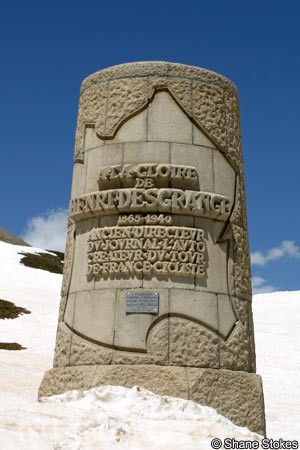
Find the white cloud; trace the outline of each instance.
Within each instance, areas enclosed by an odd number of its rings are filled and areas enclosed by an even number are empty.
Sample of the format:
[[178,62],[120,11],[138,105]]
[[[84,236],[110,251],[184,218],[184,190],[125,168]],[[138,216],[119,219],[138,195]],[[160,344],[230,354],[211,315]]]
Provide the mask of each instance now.
[[65,250],[67,227],[67,217],[68,213],[67,209],[59,209],[55,210],[51,210],[44,214],[30,218],[27,222],[26,227],[22,237],[25,241],[34,246],[45,249],[63,251]]
[[268,262],[273,261],[280,259],[284,257],[295,258],[300,258],[300,248],[292,241],[285,240],[277,247],[271,249],[264,253],[259,251],[251,253],[251,261],[252,265],[265,266]]
[[262,285],[266,280],[264,278],[257,276],[253,276],[252,279],[252,286],[254,287],[258,287]]
[[274,286],[266,284],[266,280],[264,278],[257,276],[253,276],[252,279],[252,284],[253,294],[257,294],[275,292],[276,290],[276,288]]

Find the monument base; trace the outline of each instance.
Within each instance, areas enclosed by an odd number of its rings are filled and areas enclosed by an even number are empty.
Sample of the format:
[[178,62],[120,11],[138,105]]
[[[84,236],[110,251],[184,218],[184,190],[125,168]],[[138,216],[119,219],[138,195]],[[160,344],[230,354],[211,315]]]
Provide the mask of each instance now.
[[265,424],[263,391],[261,378],[258,374],[221,369],[212,369],[171,366],[147,365],[83,365],[54,368],[46,372],[42,381],[39,391],[39,397],[60,394],[68,390],[77,389],[85,390],[102,385],[120,385],[130,388],[137,385],[157,394],[183,398],[192,400],[202,405],[210,406],[239,426],[246,427],[254,432],[265,435]]

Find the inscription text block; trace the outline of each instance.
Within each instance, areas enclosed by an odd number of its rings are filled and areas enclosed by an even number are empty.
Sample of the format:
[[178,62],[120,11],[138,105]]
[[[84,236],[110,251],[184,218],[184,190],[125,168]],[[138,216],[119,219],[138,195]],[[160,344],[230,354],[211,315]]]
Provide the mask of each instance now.
[[159,302],[159,296],[158,292],[126,292],[126,313],[139,313],[158,314]]

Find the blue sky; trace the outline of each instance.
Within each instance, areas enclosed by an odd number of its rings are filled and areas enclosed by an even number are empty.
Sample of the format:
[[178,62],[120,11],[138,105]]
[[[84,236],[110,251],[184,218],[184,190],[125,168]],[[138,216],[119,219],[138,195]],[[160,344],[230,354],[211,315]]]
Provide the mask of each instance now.
[[253,273],[257,290],[300,290],[300,239],[299,176],[300,156],[298,144],[300,101],[300,29],[299,25],[300,3],[295,0],[258,2],[224,1],[150,1],[64,1],[17,1],[3,5],[0,17],[1,95],[1,193],[2,211],[0,225],[19,235],[26,233],[30,224],[34,233],[47,232],[54,235],[54,229],[63,230],[63,211],[68,205],[72,173],[74,140],[80,84],[83,78],[95,71],[119,63],[142,60],[161,60],[185,63],[211,69],[232,79],[239,89],[247,196],[249,234],[253,259]]

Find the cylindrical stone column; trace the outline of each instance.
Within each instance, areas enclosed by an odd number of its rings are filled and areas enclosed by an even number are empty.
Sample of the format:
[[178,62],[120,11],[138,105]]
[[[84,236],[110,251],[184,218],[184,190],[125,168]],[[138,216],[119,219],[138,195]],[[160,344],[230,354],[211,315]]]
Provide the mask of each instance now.
[[255,373],[255,357],[251,302],[251,281],[238,101],[235,86],[221,75],[196,67],[163,62],[141,62],[115,66],[96,73],[83,80],[80,98],[72,191],[69,214],[69,228],[55,356],[54,368],[46,373],[40,389],[40,395],[48,395],[74,388],[86,388],[104,383],[130,386],[138,384],[158,393],[190,398],[212,406],[238,424],[264,433],[264,410],[260,379]]

